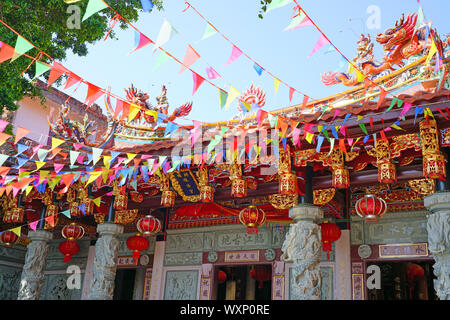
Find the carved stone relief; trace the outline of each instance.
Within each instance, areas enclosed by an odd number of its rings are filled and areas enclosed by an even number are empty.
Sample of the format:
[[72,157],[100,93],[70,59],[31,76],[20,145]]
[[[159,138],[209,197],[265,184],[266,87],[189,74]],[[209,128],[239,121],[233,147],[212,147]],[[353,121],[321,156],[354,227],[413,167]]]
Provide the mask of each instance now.
[[[334,300],[333,272],[333,267],[324,267],[323,265],[320,269],[320,273],[322,278],[321,291],[321,295],[320,300]],[[294,290],[294,271],[292,267],[289,270],[289,300],[301,300],[301,296],[298,296],[297,292]]]
[[22,271],[21,269],[7,266],[0,265],[0,300],[16,300]]
[[199,270],[189,270],[187,271],[167,271],[166,274],[164,296],[164,300],[197,300],[197,287],[199,274]]
[[166,266],[187,265],[198,265],[202,264],[202,252],[190,252],[186,253],[169,253],[165,255],[164,261],[164,265]]

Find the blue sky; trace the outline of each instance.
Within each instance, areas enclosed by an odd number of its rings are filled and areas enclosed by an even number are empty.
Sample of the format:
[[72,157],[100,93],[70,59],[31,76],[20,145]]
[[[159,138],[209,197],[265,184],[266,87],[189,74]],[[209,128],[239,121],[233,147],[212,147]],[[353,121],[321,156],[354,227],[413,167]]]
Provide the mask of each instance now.
[[[294,88],[314,98],[325,97],[347,89],[341,85],[330,87],[323,85],[320,80],[320,73],[336,69],[340,56],[336,53],[324,54],[327,48],[323,48],[310,58],[307,57],[321,34],[312,26],[289,31],[282,31],[289,25],[294,4],[267,12],[262,20],[258,18],[260,2],[256,0],[191,0],[190,3],[237,46],[267,70]],[[186,102],[193,101],[193,109],[188,118],[204,122],[227,121],[238,111],[234,102],[227,111],[220,108],[218,90],[205,82],[192,97],[193,79],[189,69],[179,75],[180,63],[170,60],[154,72],[153,68],[157,56],[150,45],[130,54],[134,47],[134,30],[130,28],[123,31],[116,27],[118,40],[100,41],[89,47],[89,53],[85,58],[69,54],[63,65],[90,82],[104,88],[110,86],[114,94],[125,98],[124,89],[132,83],[138,88],[150,94],[150,102],[155,103],[155,97],[159,95],[163,84],[167,86],[170,111]],[[253,63],[243,55],[230,65],[225,66],[232,49],[231,45],[218,34],[200,41],[207,25],[192,9],[182,12],[186,6],[183,0],[164,0],[164,11],[142,12],[135,26],[155,42],[165,17],[178,32],[163,48],[182,61],[189,43],[202,56],[191,68],[206,78],[205,68],[210,64],[223,78],[211,81],[227,91],[230,85],[242,92],[252,83],[266,91],[266,110],[270,111],[289,106],[289,88],[281,84],[275,97],[273,78],[264,72],[260,77],[253,68]],[[394,25],[401,15],[419,11],[417,0],[394,1],[390,0],[349,0],[331,1],[304,0],[298,2],[313,20],[349,59],[353,59],[356,53],[356,43],[361,33],[370,33],[373,40],[377,34]],[[450,23],[446,13],[450,8],[450,3],[445,0],[421,0],[426,19],[431,20],[441,35],[450,32]],[[368,30],[366,23],[370,16],[366,9],[373,5],[380,7],[381,28]],[[74,96],[83,101],[87,91],[86,85],[80,87]],[[301,104],[302,96],[295,92],[292,104]],[[382,58],[379,44],[375,43],[376,60]],[[103,106],[103,97],[96,102]],[[73,86],[67,93],[72,94]]]

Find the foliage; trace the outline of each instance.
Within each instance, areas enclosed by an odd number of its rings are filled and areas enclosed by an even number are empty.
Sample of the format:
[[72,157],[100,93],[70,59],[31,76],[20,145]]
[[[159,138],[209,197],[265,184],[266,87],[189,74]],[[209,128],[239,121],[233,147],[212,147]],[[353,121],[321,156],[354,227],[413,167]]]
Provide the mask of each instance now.
[[263,13],[265,13],[267,9],[267,6],[273,1],[271,0],[262,0],[260,1],[261,7],[261,9],[258,15],[259,18],[262,19],[263,19]]
[[[69,5],[62,0],[1,0],[0,5],[0,19],[10,26],[41,50],[60,62],[64,60],[69,49],[78,56],[86,56],[88,52],[87,46],[104,38],[109,29],[109,21],[116,14],[108,8],[103,10],[81,23],[80,29],[71,29],[67,28],[67,22],[73,12],[68,10]],[[16,102],[27,96],[42,96],[41,91],[25,78],[25,74],[30,79],[34,77],[35,68],[32,64],[22,77],[21,73],[31,64],[31,59],[23,56],[12,62],[8,61],[0,64],[0,116],[5,106],[9,110],[13,111],[17,110]],[[132,23],[138,20],[139,12],[143,12],[140,0],[107,0],[106,2],[128,21]],[[0,40],[14,48],[17,35],[0,23]],[[83,0],[72,4],[80,7],[81,19],[86,9],[89,0]],[[26,53],[31,56],[36,57],[40,52],[34,48]],[[158,10],[162,9],[162,0],[152,0]],[[128,25],[121,20],[117,25],[124,30]],[[50,63],[52,62],[44,55],[42,61]],[[115,38],[114,30],[110,34],[111,38]]]

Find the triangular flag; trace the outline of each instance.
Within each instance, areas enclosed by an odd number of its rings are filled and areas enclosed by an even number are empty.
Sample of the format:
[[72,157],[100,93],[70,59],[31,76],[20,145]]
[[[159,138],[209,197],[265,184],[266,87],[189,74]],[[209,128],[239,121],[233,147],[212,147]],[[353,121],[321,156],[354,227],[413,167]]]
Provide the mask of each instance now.
[[140,32],[136,30],[135,31],[135,48],[134,50],[130,52],[130,54],[150,44],[153,44],[154,42],[146,36]]
[[154,51],[159,48],[170,40],[172,34],[172,30],[176,31],[166,19],[164,19],[163,25],[162,25],[157,38],[156,42],[154,46]]
[[202,38],[200,39],[203,40],[217,33],[216,29],[211,25],[208,22],[205,29],[205,31]]
[[0,41],[0,63],[2,63],[10,59],[14,56],[14,48],[5,43]]
[[262,67],[255,63],[254,63],[253,67],[255,71],[256,71],[259,76],[261,76],[261,75],[264,70]]
[[192,71],[193,77],[193,91],[192,95],[196,94],[195,93],[203,82],[204,82],[205,79],[196,73]]
[[141,111],[141,108],[137,105],[133,103],[131,103],[129,108],[128,121],[129,122],[136,118],[137,114]]
[[219,89],[219,95],[220,107],[222,108],[224,107],[226,102],[228,99],[227,100],[228,94],[228,93],[219,88],[218,91]]
[[322,33],[318,40],[312,51],[308,57],[310,57],[322,47],[329,42],[323,34]]
[[84,15],[82,21],[84,21],[94,14],[101,10],[102,10],[108,7],[106,3],[102,0],[89,0],[89,2],[88,4]]
[[429,53],[426,59],[425,64],[428,65],[435,54],[436,54],[437,50],[436,44],[435,43],[433,38],[432,41],[432,45],[430,49]]
[[70,164],[73,165],[75,164],[75,162],[77,159],[80,153],[80,152],[75,151],[71,150],[70,151]]
[[153,72],[154,71],[160,67],[163,64],[169,60],[170,60],[171,57],[164,52],[165,51],[160,50],[158,54],[157,59],[153,68]]
[[182,66],[179,72],[180,74],[188,68],[197,61],[200,57],[200,55],[189,45],[188,45],[182,65]]
[[275,97],[277,94],[278,89],[280,82],[280,80],[274,77],[274,87]]
[[93,161],[93,165],[95,165],[98,161],[99,160],[101,155],[103,151],[103,149],[93,147],[92,149]]
[[55,224],[55,215],[51,215],[47,217],[46,216],[45,220],[49,225],[53,227]]
[[12,62],[21,56],[26,53],[33,48],[34,48],[34,46],[24,38],[22,36],[18,35],[15,46],[14,51],[13,58],[12,56],[11,62]]
[[35,220],[37,221],[31,222],[28,224],[31,230],[32,229],[34,231],[36,231],[37,225],[39,221],[40,220]]
[[51,69],[51,68],[52,67],[47,64],[43,63],[39,61],[36,61],[35,66],[36,67],[35,71],[35,75],[33,79],[35,79],[37,78],[44,73]]
[[18,126],[17,129],[15,136],[15,142],[14,142],[16,145],[19,140],[30,132],[31,131],[27,129],[20,126]]
[[[290,25],[286,27],[283,31],[288,31],[293,30],[297,28],[309,25],[312,25],[311,21],[308,19],[303,11],[302,10],[299,14],[292,19]],[[309,24],[305,24],[305,22],[309,22]]]
[[151,0],[141,0],[141,4],[144,12],[150,12],[154,6],[154,5]]
[[[8,121],[1,119],[0,120],[0,132],[4,132],[3,131],[9,123]],[[0,139],[2,141],[7,140],[5,139]]]
[[206,70],[207,77],[210,79],[215,79],[220,77],[220,75],[211,67],[207,67]]
[[64,166],[64,164],[60,164],[54,163],[55,172],[58,173]]
[[53,65],[49,74],[47,86],[50,86],[64,74],[67,72],[68,72],[67,69],[62,66],[62,65],[55,61],[53,61]]
[[230,87],[227,98],[225,105],[225,110],[227,110],[234,99],[236,99],[240,94],[240,93],[237,89],[232,86],[230,86]]
[[70,219],[71,217],[70,213],[70,209],[68,209],[61,212],[61,213],[65,215],[66,217]]
[[88,83],[88,91],[85,99],[85,103],[86,103],[88,107],[94,103],[97,99],[101,97],[104,93],[100,88],[90,83]]
[[9,231],[11,231],[17,235],[19,238],[21,235],[21,228],[20,226],[15,228],[14,228]]
[[240,49],[233,45],[232,51],[230,56],[228,60],[225,65],[228,65],[235,61],[238,57],[239,58],[242,53],[242,51]]
[[295,89],[291,87],[289,89],[289,102],[291,102],[293,97],[293,95],[295,91]]
[[75,84],[81,81],[81,78],[73,73],[71,72],[70,71],[66,82],[65,85],[64,89],[68,89],[69,88]]
[[289,4],[293,2],[289,0],[272,0],[268,6],[267,8],[267,12],[271,11],[271,10],[279,8]]
[[[52,149],[54,149],[59,146],[66,141],[64,140],[52,137]],[[46,152],[51,151],[49,150],[45,150]],[[38,152],[44,149],[42,149],[41,149],[37,152],[40,153]],[[41,161],[43,161],[42,159]]]
[[96,197],[98,198],[92,199],[92,202],[98,207],[100,206],[101,202],[101,197]]

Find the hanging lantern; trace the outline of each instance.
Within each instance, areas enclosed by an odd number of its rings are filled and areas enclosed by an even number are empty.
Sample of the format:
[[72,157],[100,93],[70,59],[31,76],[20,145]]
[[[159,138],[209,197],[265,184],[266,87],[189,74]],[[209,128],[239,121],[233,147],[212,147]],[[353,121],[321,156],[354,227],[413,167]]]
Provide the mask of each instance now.
[[250,205],[250,206],[244,209],[240,212],[239,217],[240,222],[247,226],[246,234],[257,234],[258,232],[258,227],[262,226],[265,222],[266,221],[266,217],[264,211],[252,205]]
[[377,222],[379,217],[382,217],[386,213],[387,209],[387,205],[384,200],[373,195],[365,195],[364,197],[358,200],[355,206],[356,212],[360,217],[365,218],[365,223]]
[[[57,225],[58,221],[58,207],[57,205],[49,204],[51,205],[47,205],[45,216],[46,217],[44,227],[45,230],[48,230],[53,228]],[[53,223],[49,223],[47,219],[51,216],[53,216]]]
[[211,186],[205,185],[207,186],[201,186],[200,189],[200,198],[201,202],[206,203],[208,203],[213,202],[214,196],[214,188]]
[[218,283],[221,284],[225,282],[226,282],[227,278],[227,274],[224,271],[220,270],[219,269],[218,276]]
[[16,208],[12,208],[4,213],[3,222],[6,223],[22,223],[24,218],[24,209],[15,207]]
[[3,232],[2,231],[0,238],[2,242],[3,243],[7,246],[10,247],[12,244],[16,243],[19,237],[13,232],[8,230]]
[[255,265],[257,266],[252,266],[252,268],[249,273],[250,277],[258,281],[258,289],[262,289],[263,287],[263,282],[268,281],[271,279],[271,272],[270,267],[269,267],[262,265]]
[[148,215],[143,218],[139,219],[137,223],[137,228],[141,234],[142,233],[145,236],[151,236],[160,232],[161,230],[161,224],[160,220],[150,215]]
[[328,221],[324,221],[323,223],[319,225],[321,228],[321,236],[323,251],[327,252],[327,258],[329,261],[329,257],[331,250],[332,252],[332,243],[336,241],[340,238],[341,234],[341,230],[340,229],[336,224],[330,223]]
[[140,254],[141,251],[145,251],[148,248],[149,244],[149,240],[141,235],[142,234],[137,234],[137,235],[129,237],[126,242],[127,247],[131,250],[133,251],[133,257],[136,265],[137,265]]
[[445,162],[445,157],[441,154],[440,149],[439,138],[438,134],[439,132],[436,121],[431,119],[429,120],[424,120],[420,122],[420,140],[422,149],[423,167],[423,173],[425,178],[430,179],[438,179],[444,182],[446,177]]
[[62,236],[67,240],[59,244],[59,250],[64,256],[64,262],[71,262],[71,257],[79,252],[80,248],[76,240],[81,239],[84,235],[85,231],[83,227],[78,225],[74,222],[70,224],[65,226],[64,226],[61,232]]
[[297,177],[295,174],[291,173],[284,173],[279,175],[279,194],[288,195],[293,195],[297,194]]
[[76,254],[79,252],[80,248],[78,244],[75,240],[69,240],[69,239],[65,241],[60,243],[59,247],[59,251],[64,255],[64,262],[68,262],[67,263],[71,261],[71,256]]
[[231,185],[231,197],[236,198],[241,198],[246,196],[247,194],[247,189],[246,180],[242,179],[243,178],[239,178],[237,179],[233,179]]
[[394,163],[388,162],[377,163],[378,169],[378,180],[380,183],[384,183],[388,184],[392,183],[397,182],[396,168]]
[[174,191],[170,190],[164,190],[166,191],[162,191],[161,202],[161,206],[166,207],[173,207],[175,203],[176,195],[176,194]]
[[332,170],[332,186],[338,189],[346,189],[350,187],[350,182],[349,173],[348,169],[342,168],[336,168]]
[[428,179],[438,179],[442,181],[445,181],[446,177],[445,164],[445,159],[444,155],[440,154],[430,154],[428,155],[423,157],[423,169],[424,177]]

